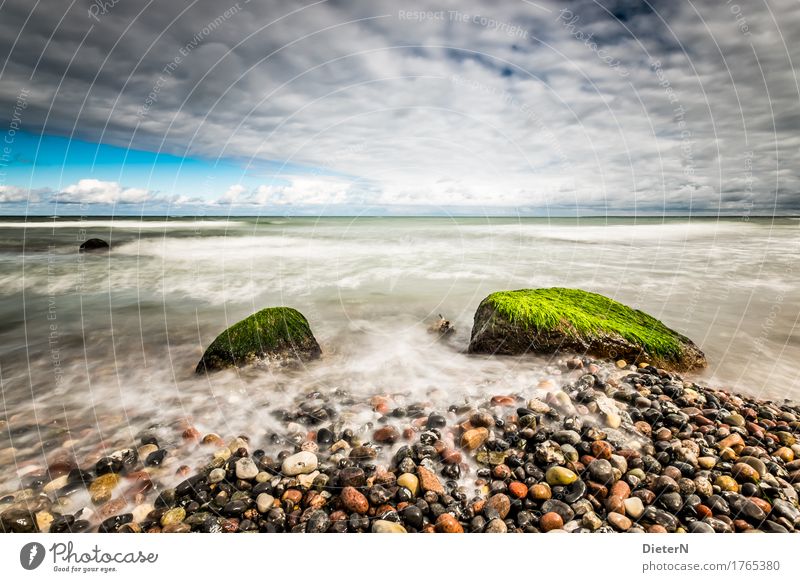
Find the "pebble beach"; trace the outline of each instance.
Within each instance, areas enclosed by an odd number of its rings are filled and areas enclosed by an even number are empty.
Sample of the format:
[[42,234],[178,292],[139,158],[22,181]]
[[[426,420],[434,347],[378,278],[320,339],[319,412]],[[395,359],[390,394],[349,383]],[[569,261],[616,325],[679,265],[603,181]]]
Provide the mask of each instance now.
[[[698,384],[650,365],[563,356],[547,365],[548,378],[524,391],[487,393],[484,398],[436,408],[430,400],[410,401],[405,394],[384,393],[355,397],[342,390],[303,392],[269,411],[283,429],[256,434],[203,433],[188,419],[152,426],[113,452],[98,446],[96,453],[78,459],[72,452],[81,436],[46,422],[36,425],[4,421],[3,429],[18,439],[36,441],[47,464],[25,463],[18,489],[4,492],[0,498],[0,520],[6,532],[377,532],[381,533],[644,532],[793,532],[800,529],[800,407],[795,403],[764,400]],[[3,467],[14,467],[14,447],[0,450]]]

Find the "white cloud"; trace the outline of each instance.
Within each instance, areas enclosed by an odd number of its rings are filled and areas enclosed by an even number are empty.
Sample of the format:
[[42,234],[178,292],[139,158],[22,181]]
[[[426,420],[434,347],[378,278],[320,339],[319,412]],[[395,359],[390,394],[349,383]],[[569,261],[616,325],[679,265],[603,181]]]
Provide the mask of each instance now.
[[224,194],[219,198],[218,203],[221,204],[237,204],[247,194],[247,190],[242,184],[235,184],[230,186]]
[[249,191],[240,184],[231,185],[227,190],[215,203],[222,205],[261,206],[299,206],[304,205],[323,206],[349,204],[355,204],[362,200],[363,194],[348,181],[332,178],[296,176],[288,178],[289,184],[263,184]]
[[116,182],[93,179],[81,179],[77,183],[64,188],[56,197],[59,203],[106,204],[132,204],[150,201],[155,198],[149,190],[138,188],[125,188]]
[[31,190],[15,186],[0,185],[0,203],[16,203],[25,202],[34,203],[39,201],[43,190]]

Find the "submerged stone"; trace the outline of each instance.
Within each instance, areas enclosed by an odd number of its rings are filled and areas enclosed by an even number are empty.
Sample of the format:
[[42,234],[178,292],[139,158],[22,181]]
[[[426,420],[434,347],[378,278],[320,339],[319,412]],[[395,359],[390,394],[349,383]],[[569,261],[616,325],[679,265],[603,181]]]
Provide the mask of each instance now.
[[97,253],[106,252],[110,250],[110,245],[105,241],[101,239],[97,238],[90,238],[81,244],[79,248],[79,252],[84,253]]

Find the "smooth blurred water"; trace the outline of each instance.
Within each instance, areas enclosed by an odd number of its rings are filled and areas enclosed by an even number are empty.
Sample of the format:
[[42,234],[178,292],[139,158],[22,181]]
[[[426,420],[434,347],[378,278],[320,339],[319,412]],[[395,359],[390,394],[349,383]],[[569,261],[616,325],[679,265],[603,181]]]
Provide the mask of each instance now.
[[[493,389],[525,389],[541,375],[536,359],[471,357],[465,354],[474,312],[481,299],[494,290],[555,286],[576,287],[601,293],[648,312],[696,341],[707,353],[711,368],[701,376],[711,383],[770,398],[800,398],[798,374],[800,297],[800,221],[793,219],[578,219],[408,218],[75,219],[24,223],[23,219],[1,218],[0,225],[0,374],[3,388],[2,417],[13,423],[60,419],[114,441],[156,421],[187,417],[208,430],[247,430],[250,425],[268,422],[255,401],[273,401],[302,387],[341,388],[364,393],[391,392],[458,399]],[[193,370],[205,346],[228,325],[261,308],[276,305],[294,306],[308,317],[326,355],[302,374],[260,375],[225,373],[207,379],[194,377]],[[444,343],[425,330],[440,313],[455,323],[457,333]],[[113,251],[107,255],[79,255],[78,244],[89,236],[110,240]]]

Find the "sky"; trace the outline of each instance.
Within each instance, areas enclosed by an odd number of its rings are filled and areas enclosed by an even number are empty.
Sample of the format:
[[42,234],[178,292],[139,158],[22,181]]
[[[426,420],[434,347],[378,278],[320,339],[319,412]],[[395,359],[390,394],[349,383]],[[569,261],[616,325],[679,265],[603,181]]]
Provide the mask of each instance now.
[[0,0],[0,214],[257,214],[266,215],[441,214],[562,216],[581,215],[768,215],[800,213],[800,5],[797,0],[500,0],[402,1],[164,0]]

